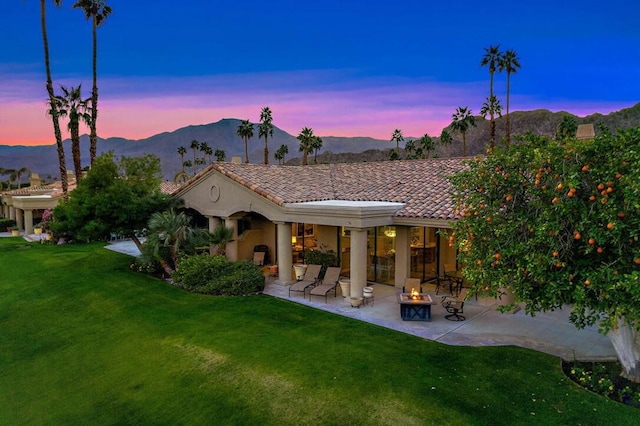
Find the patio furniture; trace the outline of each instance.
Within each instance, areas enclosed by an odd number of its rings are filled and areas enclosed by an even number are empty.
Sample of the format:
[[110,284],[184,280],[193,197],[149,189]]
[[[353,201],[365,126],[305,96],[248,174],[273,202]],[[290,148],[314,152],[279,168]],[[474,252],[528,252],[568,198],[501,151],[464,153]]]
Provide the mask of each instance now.
[[398,301],[400,305],[400,314],[403,321],[431,321],[431,305],[435,304],[430,295],[422,293],[400,293],[398,296]]
[[466,318],[460,314],[465,312],[463,310],[465,301],[468,291],[469,290],[465,288],[461,290],[456,298],[452,296],[444,296],[441,301],[442,305],[446,310],[450,314],[445,316],[445,319],[452,321],[464,321]]
[[409,293],[412,289],[416,289],[421,293],[423,292],[421,282],[422,281],[418,278],[405,278],[404,284],[402,290],[403,293]]
[[340,267],[328,267],[324,277],[321,284],[314,287],[310,290],[309,295],[309,301],[312,295],[321,296],[325,296],[325,304],[327,301],[327,297],[329,292],[334,291],[334,297],[338,296],[337,295],[337,289],[338,281],[340,277]]
[[265,261],[265,252],[254,252],[253,255],[253,263],[258,266],[263,266]]
[[305,293],[308,288],[315,285],[317,282],[319,274],[321,269],[321,265],[308,265],[302,280],[297,282],[293,284],[289,287],[289,298],[292,291]]

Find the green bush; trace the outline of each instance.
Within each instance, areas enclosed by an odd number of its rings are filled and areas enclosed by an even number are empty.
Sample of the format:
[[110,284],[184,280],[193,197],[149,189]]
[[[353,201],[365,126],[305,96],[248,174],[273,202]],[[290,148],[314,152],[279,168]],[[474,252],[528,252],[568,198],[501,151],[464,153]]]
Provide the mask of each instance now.
[[4,218],[2,219],[0,219],[0,230],[3,230],[9,227],[15,227],[16,225],[16,221],[12,219]]
[[305,252],[305,263],[311,265],[322,265],[321,271],[319,276],[321,280],[322,279],[328,267],[338,266],[338,257],[336,252],[332,250],[325,251],[317,250],[313,250]]
[[251,262],[232,262],[221,256],[198,255],[183,258],[173,276],[173,280],[183,288],[193,292],[216,295],[236,296],[250,294],[264,290],[265,281],[262,270]]

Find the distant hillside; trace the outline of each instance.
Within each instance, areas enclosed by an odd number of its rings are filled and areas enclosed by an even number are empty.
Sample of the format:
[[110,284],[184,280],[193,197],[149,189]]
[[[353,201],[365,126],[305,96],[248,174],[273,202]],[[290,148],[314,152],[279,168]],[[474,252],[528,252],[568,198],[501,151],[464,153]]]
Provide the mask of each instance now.
[[[214,149],[221,149],[226,152],[228,161],[233,156],[244,156],[244,142],[235,134],[241,119],[223,119],[215,123],[189,126],[138,140],[119,138],[98,139],[98,154],[112,150],[118,156],[135,156],[153,153],[161,158],[164,178],[171,179],[180,171],[180,159],[177,153],[178,146],[186,146],[185,160],[193,158],[193,152],[189,146],[192,140],[206,142]],[[349,137],[323,136],[323,146],[317,162],[345,162],[378,161],[388,159],[390,149],[396,145],[387,140],[382,140],[366,137]],[[55,145],[26,147],[0,145],[0,167],[9,168],[27,167],[45,178],[58,176],[57,156]],[[566,112],[553,112],[545,110],[511,112],[512,134],[523,134],[529,131],[538,134],[553,135]],[[584,117],[574,116],[578,124],[589,123],[601,123],[611,130],[640,126],[640,102],[632,107],[605,115],[595,114]],[[295,137],[276,127],[273,138],[269,138],[270,163],[277,163],[272,154],[283,144],[289,146],[289,153],[286,158],[288,164],[298,164],[300,155],[298,150],[299,142]],[[489,139],[489,121],[481,117],[476,117],[477,128],[471,128],[467,134],[468,154],[473,155],[484,152],[484,145]],[[455,138],[451,146],[437,146],[435,154],[441,157],[460,156],[462,152],[461,136],[447,128]],[[251,163],[260,163],[263,159],[264,139],[258,140],[256,123],[253,138],[249,140],[250,158]],[[88,163],[88,138],[85,134],[81,139],[81,151],[83,155],[83,165]],[[506,121],[504,117],[496,119],[497,140],[503,137]],[[68,168],[72,169],[70,140],[66,140],[65,147]]]

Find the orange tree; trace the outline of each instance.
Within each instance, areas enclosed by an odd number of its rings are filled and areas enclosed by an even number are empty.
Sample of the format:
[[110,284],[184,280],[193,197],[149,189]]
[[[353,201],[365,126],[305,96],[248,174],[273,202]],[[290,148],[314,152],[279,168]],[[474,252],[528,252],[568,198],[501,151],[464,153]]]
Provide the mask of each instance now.
[[474,291],[496,296],[506,289],[512,290],[518,302],[523,302],[527,313],[534,314],[568,305],[572,307],[571,320],[577,327],[598,324],[600,331],[609,335],[627,378],[640,382],[640,135],[640,128],[618,131],[616,135],[605,131],[593,140],[571,140],[559,142],[549,138],[530,135],[522,138],[513,146],[498,148],[488,155],[469,160],[468,168],[452,177],[453,197],[459,219],[453,226],[454,237],[453,241],[459,252],[459,260],[464,266],[464,275],[472,284]]

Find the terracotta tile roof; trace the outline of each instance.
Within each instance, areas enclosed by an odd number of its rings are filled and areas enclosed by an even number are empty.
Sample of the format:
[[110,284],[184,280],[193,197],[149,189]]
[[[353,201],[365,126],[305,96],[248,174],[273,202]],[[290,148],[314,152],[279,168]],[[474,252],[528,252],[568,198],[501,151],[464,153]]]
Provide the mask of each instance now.
[[169,181],[165,181],[160,184],[160,191],[165,194],[171,195],[181,188],[182,185]]
[[[50,184],[24,187],[12,190],[2,192],[1,195],[12,196],[27,196],[35,192],[45,192],[49,193],[53,198],[62,196],[62,181],[55,181]],[[76,180],[75,179],[68,181],[68,193],[74,190],[76,186]]]
[[[367,163],[349,163],[302,166],[288,166],[249,164],[215,163],[207,169],[206,173],[215,170],[277,204],[327,200],[374,201],[403,202],[407,205],[397,213],[397,217],[441,219],[455,219],[449,193],[449,184],[446,177],[464,168],[462,157],[439,159],[394,161]],[[196,180],[191,179],[188,185]]]

